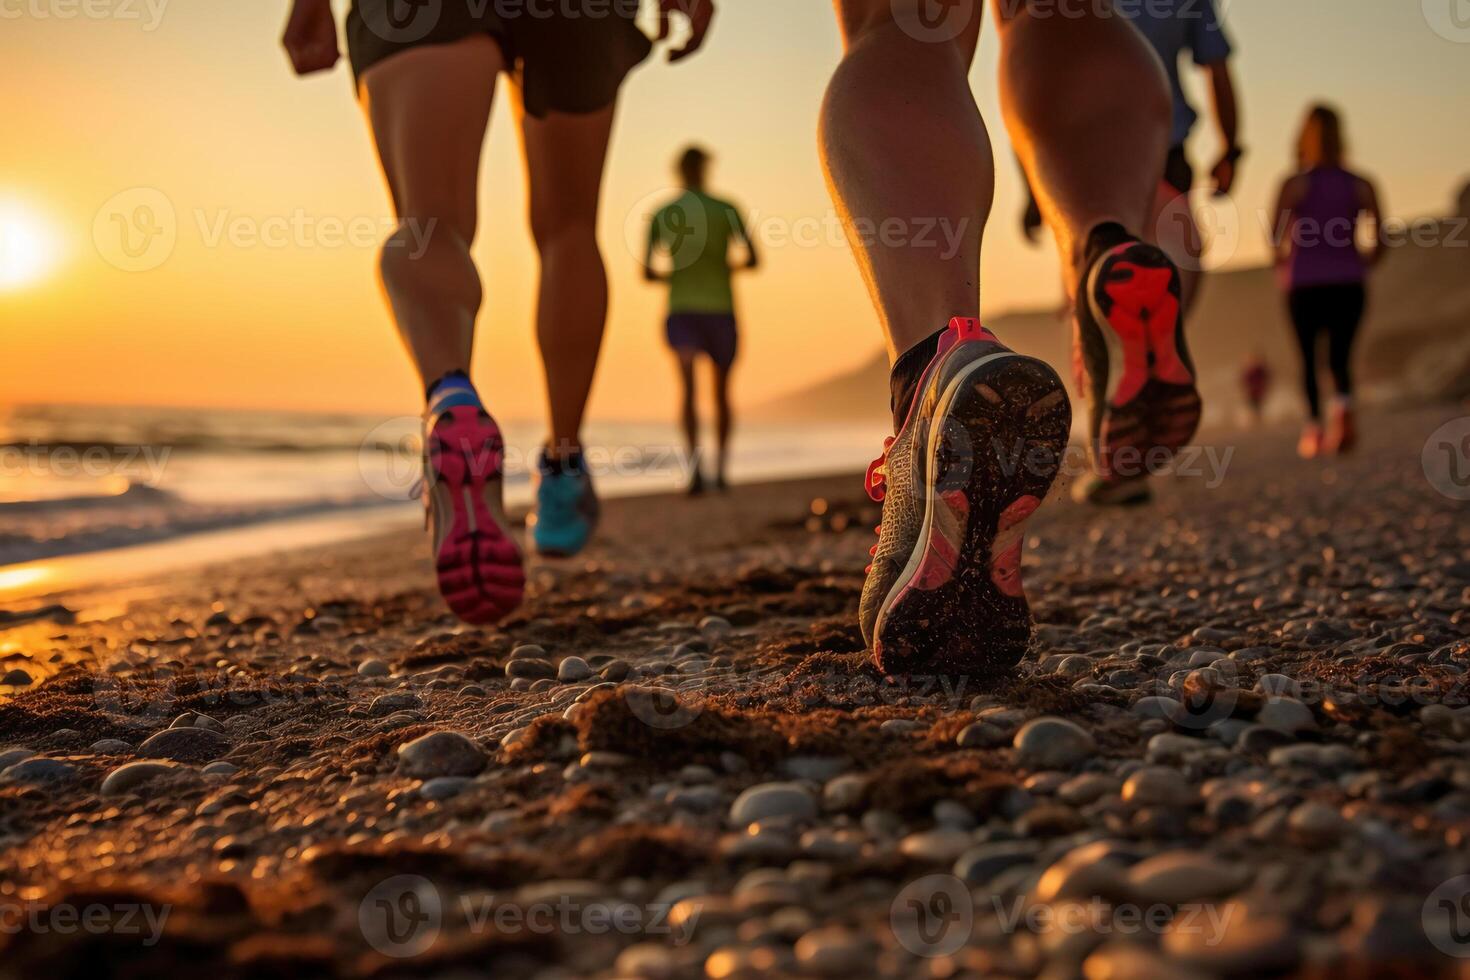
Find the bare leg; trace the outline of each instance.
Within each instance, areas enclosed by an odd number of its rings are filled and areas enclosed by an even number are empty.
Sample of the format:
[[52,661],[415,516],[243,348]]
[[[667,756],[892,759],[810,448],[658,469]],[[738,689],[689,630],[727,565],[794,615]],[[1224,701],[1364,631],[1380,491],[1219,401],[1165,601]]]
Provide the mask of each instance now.
[[[937,332],[954,316],[978,317],[980,243],[993,198],[994,166],[989,138],[968,83],[967,74],[977,41],[981,21],[978,3],[962,35],[950,41],[917,40],[894,19],[897,4],[922,5],[926,0],[836,0],[846,51],[830,82],[821,112],[819,142],[829,187],[883,325],[891,359]],[[922,222],[937,222],[953,236],[952,244],[931,233],[932,247],[913,243]]]
[[496,77],[504,62],[498,45],[486,35],[451,43],[403,51],[367,70],[360,81],[363,98],[399,223],[382,248],[379,267],[382,285],[401,335],[426,386],[452,370],[469,370],[475,320],[482,298],[480,280],[469,252],[476,226],[476,189],[481,149],[492,105]]
[[541,120],[521,112],[520,126],[529,186],[531,228],[540,257],[541,272],[537,311],[537,333],[547,385],[551,422],[549,449],[554,456],[580,449],[580,431],[598,360],[607,315],[608,297],[606,273],[595,233],[603,170],[615,111],[611,107],[584,116],[553,113]]
[[1089,231],[1101,224],[1115,221],[1136,235],[1144,232],[1168,148],[1172,100],[1158,58],[1138,31],[1109,7],[1108,0],[1078,5],[1064,17],[1048,4],[1045,15],[1034,16],[1026,3],[997,4],[1001,36],[1000,93],[1006,123],[1062,254],[1069,294],[1075,296]]
[[728,458],[728,446],[732,428],[732,414],[729,396],[729,383],[731,368],[722,368],[716,365],[714,369],[714,386],[718,447],[716,477],[718,485],[724,485]]
[[692,351],[676,349],[675,353],[680,373],[682,393],[681,420],[687,455],[692,465],[697,465],[698,441],[698,423],[696,399],[695,356]]

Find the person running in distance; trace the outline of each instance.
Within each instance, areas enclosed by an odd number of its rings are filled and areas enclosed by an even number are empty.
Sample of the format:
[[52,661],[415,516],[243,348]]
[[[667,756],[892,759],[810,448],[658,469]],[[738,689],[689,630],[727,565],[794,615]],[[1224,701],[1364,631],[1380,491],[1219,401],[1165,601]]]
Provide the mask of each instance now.
[[[893,434],[867,473],[868,492],[884,507],[860,603],[861,630],[878,668],[890,675],[956,673],[985,680],[1010,670],[1031,643],[1032,623],[1020,573],[1025,521],[1039,508],[1061,466],[1072,415],[1065,387],[1051,366],[1012,351],[980,324],[979,254],[996,182],[990,139],[967,79],[983,20],[979,2],[951,3],[937,19],[928,0],[835,0],[845,48],[822,105],[819,144],[830,189],[888,341]],[[1123,480],[1167,459],[1193,436],[1201,412],[1194,371],[1184,343],[1180,272],[1165,252],[1143,240],[1174,135],[1168,78],[1144,37],[1107,2],[1076,4],[1060,17],[1054,5],[1002,0],[994,4],[1000,39],[1000,93],[1003,115],[1061,256],[1073,309],[1078,372],[1091,416],[1088,442],[1094,467],[1104,479]],[[964,230],[958,248],[942,253],[891,234],[873,236],[867,230],[923,220]]]
[[[606,275],[595,232],[602,178],[618,92],[625,75],[647,57],[653,42],[633,23],[639,5],[631,0],[612,0],[605,17],[585,17],[563,8],[544,16],[513,16],[476,0],[451,0],[404,9],[393,0],[354,0],[345,28],[351,68],[400,226],[382,247],[379,273],[391,313],[425,388],[425,496],[439,587],[451,610],[468,623],[494,623],[520,604],[525,585],[520,548],[512,537],[502,506],[503,438],[468,375],[482,285],[470,251],[476,230],[479,163],[498,78],[504,72],[511,85],[529,186],[530,224],[540,259],[541,279],[536,322],[549,399],[550,435],[539,456],[533,543],[542,554],[567,555],[584,548],[596,524],[597,500],[581,451],[580,432],[608,311]],[[330,0],[294,0],[282,42],[298,75],[331,69],[340,55]],[[689,21],[690,36],[668,59],[678,61],[700,49],[714,15],[711,0],[660,0],[660,39],[667,38],[675,11]]]
[[[1119,4],[1116,11],[1131,20],[1161,59],[1171,91],[1172,113],[1169,149],[1143,236],[1163,248],[1180,269],[1183,308],[1187,316],[1200,295],[1204,242],[1189,202],[1196,178],[1186,145],[1199,118],[1184,89],[1181,66],[1186,54],[1208,80],[1214,124],[1221,150],[1211,172],[1215,197],[1226,197],[1233,189],[1245,150],[1240,146],[1237,90],[1230,60],[1234,51],[1216,10],[1215,0],[1153,0],[1146,4]],[[1144,503],[1152,496],[1144,479],[1108,480],[1095,473],[1074,483],[1073,494],[1078,501],[1102,505]],[[1033,194],[1022,222],[1026,237],[1034,242],[1043,222]]]
[[[676,356],[682,387],[681,418],[692,475],[688,490],[692,496],[702,493],[705,486],[699,450],[699,423],[696,399],[696,361],[707,356],[713,368],[717,448],[713,487],[725,490],[732,413],[729,394],[730,373],[738,351],[738,329],[735,315],[730,250],[732,242],[742,245],[746,256],[740,268],[755,269],[759,264],[759,255],[736,206],[706,192],[709,156],[701,147],[690,146],[679,157],[678,168],[684,191],[657,211],[650,224],[643,270],[648,281],[668,282],[669,293],[666,340]],[[668,254],[669,272],[658,271],[654,256],[661,251]]]
[[[1350,452],[1358,438],[1353,408],[1352,349],[1366,308],[1368,271],[1384,256],[1380,196],[1373,181],[1347,168],[1344,132],[1339,112],[1320,103],[1309,109],[1297,140],[1298,172],[1285,180],[1280,188],[1273,221],[1278,269],[1302,358],[1304,393],[1309,415],[1297,446],[1302,458]],[[1325,426],[1318,381],[1318,341],[1324,333],[1328,341],[1328,361],[1336,390]],[[1366,256],[1359,250],[1358,233],[1364,214],[1373,221],[1376,242]]]

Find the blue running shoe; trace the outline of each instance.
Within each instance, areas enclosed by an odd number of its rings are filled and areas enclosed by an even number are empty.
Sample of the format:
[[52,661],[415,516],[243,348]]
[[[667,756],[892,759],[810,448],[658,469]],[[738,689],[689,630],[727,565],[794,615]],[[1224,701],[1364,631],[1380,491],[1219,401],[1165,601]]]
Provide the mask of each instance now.
[[532,530],[535,547],[540,554],[552,557],[567,557],[577,554],[586,546],[597,526],[600,508],[591,477],[581,457],[558,461],[549,459],[543,449],[538,458],[538,476],[537,499]]

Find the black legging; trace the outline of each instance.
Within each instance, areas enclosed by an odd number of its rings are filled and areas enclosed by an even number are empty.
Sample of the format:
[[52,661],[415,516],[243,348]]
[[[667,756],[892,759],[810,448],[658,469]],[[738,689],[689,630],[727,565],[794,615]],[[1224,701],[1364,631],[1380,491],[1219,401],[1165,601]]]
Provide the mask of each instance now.
[[1320,418],[1320,398],[1317,374],[1317,339],[1324,330],[1329,338],[1329,363],[1337,394],[1345,396],[1352,393],[1351,366],[1352,347],[1365,310],[1366,292],[1362,283],[1298,287],[1289,292],[1289,307],[1303,359],[1303,383],[1307,402],[1313,418]]

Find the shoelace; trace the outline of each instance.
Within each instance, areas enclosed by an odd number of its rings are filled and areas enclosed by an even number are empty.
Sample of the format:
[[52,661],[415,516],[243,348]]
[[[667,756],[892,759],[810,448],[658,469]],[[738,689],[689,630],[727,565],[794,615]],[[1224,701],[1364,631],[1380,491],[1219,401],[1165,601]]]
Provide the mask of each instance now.
[[[882,503],[886,497],[886,481],[887,477],[886,466],[888,455],[896,437],[891,436],[885,438],[882,454],[869,464],[865,478],[865,489],[871,500]],[[870,557],[876,557],[879,544],[875,543],[869,550]],[[874,532],[881,537],[882,523],[874,527]],[[865,574],[870,573],[873,565],[869,564],[865,569]]]

